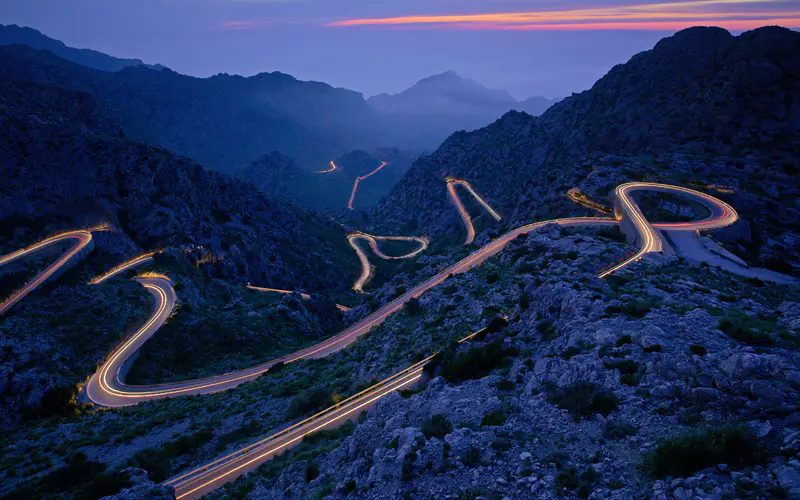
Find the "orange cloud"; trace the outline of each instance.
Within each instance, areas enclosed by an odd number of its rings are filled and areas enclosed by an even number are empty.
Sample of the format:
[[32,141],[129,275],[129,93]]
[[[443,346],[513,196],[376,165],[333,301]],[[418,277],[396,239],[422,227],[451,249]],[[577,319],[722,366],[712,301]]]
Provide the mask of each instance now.
[[[712,24],[735,30],[747,29],[770,24],[778,24],[789,27],[799,27],[800,9],[789,11],[770,10],[768,4],[782,4],[777,0],[699,0],[681,2],[645,4],[583,9],[515,12],[447,15],[420,15],[383,18],[342,20],[328,23],[328,26],[350,27],[357,26],[408,27],[428,27],[448,29],[497,30],[593,30],[600,29],[673,30],[700,24]],[[716,11],[721,5],[726,7],[724,11]],[[748,10],[760,6],[760,10]]]

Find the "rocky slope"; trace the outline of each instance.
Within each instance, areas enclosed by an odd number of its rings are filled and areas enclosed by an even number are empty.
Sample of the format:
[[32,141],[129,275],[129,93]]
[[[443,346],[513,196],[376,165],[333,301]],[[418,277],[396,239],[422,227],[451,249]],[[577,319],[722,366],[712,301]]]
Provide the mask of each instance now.
[[[133,331],[145,318],[147,295],[138,285],[125,281],[101,287],[86,285],[91,278],[142,252],[164,249],[171,257],[151,269],[176,277],[196,272],[207,282],[225,281],[195,301],[193,313],[185,295],[183,322],[191,323],[210,311],[221,316],[219,302],[238,295],[246,283],[330,293],[345,289],[358,264],[347,244],[344,231],[327,219],[268,197],[248,183],[203,168],[191,160],[161,148],[129,140],[106,107],[91,95],[54,86],[0,80],[0,174],[4,179],[0,191],[0,253],[10,252],[62,230],[108,225],[109,231],[96,232],[93,252],[42,292],[32,294],[1,319],[3,358],[0,364],[0,395],[4,424],[15,420],[19,412],[37,414],[52,395],[61,406],[74,395],[74,388],[124,335]],[[265,305],[253,301],[242,304],[240,329],[214,330],[212,342],[247,345],[250,340],[276,338],[273,331],[257,327],[258,319],[246,314]],[[322,327],[338,320],[325,319],[334,309],[299,302],[294,309],[303,320],[281,332],[283,337],[320,335]],[[12,291],[6,280],[20,285],[59,254],[48,252],[2,270],[4,296]]]
[[458,227],[444,192],[444,177],[451,176],[467,179],[511,224],[579,212],[563,195],[575,186],[596,199],[604,198],[617,183],[632,180],[649,180],[691,185],[707,189],[736,207],[743,219],[736,227],[719,233],[730,249],[754,264],[767,264],[787,272],[800,270],[800,258],[793,250],[800,236],[798,169],[800,162],[800,33],[781,28],[767,26],[735,37],[720,28],[691,28],[663,40],[653,48],[612,69],[588,91],[567,98],[536,118],[513,111],[485,129],[452,135],[434,154],[420,159],[388,197],[373,212],[374,219],[419,227],[419,232],[441,235]]

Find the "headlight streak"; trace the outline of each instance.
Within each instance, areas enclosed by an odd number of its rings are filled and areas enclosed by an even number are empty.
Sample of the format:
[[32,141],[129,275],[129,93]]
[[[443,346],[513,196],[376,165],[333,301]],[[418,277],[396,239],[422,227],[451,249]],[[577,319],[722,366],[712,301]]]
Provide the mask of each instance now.
[[[342,349],[378,325],[408,302],[455,274],[466,272],[502,250],[512,239],[552,223],[564,226],[617,225],[623,220],[631,223],[639,238],[640,248],[634,256],[601,273],[599,277],[604,277],[637,261],[647,254],[662,251],[662,242],[657,230],[680,231],[695,231],[724,227],[736,222],[738,215],[731,206],[712,196],[682,187],[654,183],[634,182],[618,186],[615,191],[620,220],[594,217],[576,217],[536,222],[513,229],[398,297],[342,332],[324,341],[286,356],[245,369],[212,377],[171,383],[139,386],[126,386],[122,380],[122,370],[128,360],[160,327],[170,315],[176,301],[175,292],[167,278],[159,275],[137,279],[157,300],[157,308],[146,323],[109,355],[108,359],[85,385],[85,396],[100,406],[112,407],[127,406],[143,401],[186,394],[200,394],[222,391],[257,377],[279,362],[288,363],[298,360],[326,356]],[[290,428],[300,433],[287,443],[283,443],[236,467],[236,472],[326,426],[339,421],[390,392],[418,380],[418,373],[410,370],[422,369],[418,364]],[[712,214],[702,221],[674,223],[649,223],[630,194],[638,190],[649,190],[686,196],[709,208]],[[76,245],[40,274],[29,284],[3,303],[6,309],[48,278],[91,242],[91,230],[63,233],[46,239],[32,246],[0,257],[0,265],[8,263],[64,239],[77,239]],[[347,237],[360,254],[364,254],[351,239],[366,239],[381,258],[407,258],[424,250],[428,239],[411,237],[379,237],[358,233]],[[418,241],[422,247],[406,256],[395,257],[382,254],[375,240],[394,240]],[[101,283],[127,269],[152,259],[152,254],[144,254],[91,281]],[[210,485],[218,479],[233,474],[229,471],[180,496],[182,498]],[[263,290],[285,293],[290,291],[264,288]],[[326,415],[331,417],[322,423],[316,422]],[[267,438],[273,440],[286,430]],[[186,474],[170,481],[186,478]],[[339,409],[344,413],[333,415]],[[296,426],[309,426],[305,430]]]
[[471,195],[479,202],[496,221],[501,221],[501,216],[481,197],[477,193],[468,182],[460,179],[450,178],[446,178],[448,194],[454,203],[466,227],[467,235],[465,245],[468,245],[473,242],[475,236],[475,232],[471,217],[459,197],[455,190],[455,185],[460,185],[466,188]]
[[[389,260],[396,260],[412,258],[425,250],[429,244],[429,240],[424,237],[386,236],[376,236],[359,232],[348,235],[348,241],[357,254],[362,266],[362,273],[351,288],[358,293],[364,293],[363,288],[370,278],[371,274],[371,266],[368,258],[364,252],[356,243],[357,240],[364,240],[368,242],[373,252],[382,259]],[[382,252],[377,245],[377,241],[402,241],[415,242],[420,245],[417,249],[407,254],[399,256],[390,256]]]
[[320,174],[333,172],[334,171],[338,168],[337,167],[333,161],[330,161],[329,164],[330,164],[330,168],[318,171],[316,173]]
[[[304,293],[299,293],[294,291],[281,289],[254,286],[248,283],[247,288],[251,290],[268,293],[293,294],[297,293],[302,299],[307,300],[311,299],[310,294]],[[351,309],[341,304],[336,304],[337,309],[343,312],[349,311]]]
[[353,188],[346,208],[353,210],[353,203],[358,186],[361,181],[373,175],[379,171],[389,163],[384,161],[380,166],[373,171],[368,174],[364,176],[357,176],[354,183]]

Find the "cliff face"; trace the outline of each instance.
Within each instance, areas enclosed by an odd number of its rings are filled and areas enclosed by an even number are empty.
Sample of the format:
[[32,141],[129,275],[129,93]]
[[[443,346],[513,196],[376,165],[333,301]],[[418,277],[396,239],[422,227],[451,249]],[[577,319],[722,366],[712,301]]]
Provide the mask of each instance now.
[[616,183],[631,180],[649,180],[700,185],[722,185],[733,189],[733,194],[719,194],[739,209],[744,222],[727,234],[734,250],[755,260],[789,259],[796,268],[800,262],[790,243],[797,240],[800,214],[793,206],[800,195],[797,178],[800,157],[800,33],[769,26],[734,37],[720,28],[691,28],[663,40],[653,48],[612,69],[589,90],[565,99],[537,118],[512,111],[488,127],[469,133],[454,133],[435,153],[419,160],[402,181],[373,213],[376,219],[417,225],[425,234],[444,234],[456,226],[445,196],[443,178],[450,176],[466,179],[499,210],[511,224],[569,213],[576,209],[562,197],[573,186],[595,197],[604,197]]

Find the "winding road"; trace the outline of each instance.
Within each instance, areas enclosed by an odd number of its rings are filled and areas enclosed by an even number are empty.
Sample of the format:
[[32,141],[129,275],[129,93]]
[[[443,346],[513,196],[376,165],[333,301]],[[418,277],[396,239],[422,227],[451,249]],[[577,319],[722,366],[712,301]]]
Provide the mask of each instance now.
[[346,208],[353,210],[353,203],[360,181],[364,180],[371,176],[375,174],[388,164],[388,162],[383,161],[380,166],[373,171],[364,176],[357,176],[354,183],[353,188]]
[[[414,257],[425,250],[428,246],[429,242],[428,238],[420,237],[390,236],[376,236],[364,233],[359,232],[348,235],[348,241],[357,254],[362,266],[362,273],[353,285],[352,289],[357,292],[364,293],[363,288],[368,281],[371,275],[371,266],[368,258],[363,250],[357,243],[357,241],[363,240],[368,242],[373,252],[382,259],[389,260],[395,260],[406,259]],[[417,249],[407,254],[396,256],[390,256],[382,252],[378,246],[377,241],[398,241],[415,242],[420,245]]]
[[[247,288],[255,291],[269,293],[275,293],[287,295],[288,294],[298,294],[302,299],[306,300],[310,300],[311,297],[310,294],[301,292],[300,293],[293,291],[289,290],[254,286],[248,283]],[[351,309],[340,304],[336,304],[337,309],[343,312],[347,312]]]
[[330,173],[336,170],[338,168],[337,167],[333,161],[330,161],[329,164],[330,164],[330,168],[318,171],[316,173],[322,174],[323,173]]
[[475,232],[471,217],[459,197],[455,189],[456,186],[464,186],[468,191],[487,211],[496,221],[500,221],[501,217],[472,187],[467,181],[453,178],[447,178],[447,191],[450,198],[455,205],[466,227],[467,235],[465,245],[468,245],[473,242],[475,236]]
[[[639,244],[639,250],[632,256],[602,272],[599,276],[605,277],[639,260],[648,254],[660,252],[664,246],[659,231],[695,231],[720,228],[735,223],[739,216],[732,207],[718,199],[700,192],[680,187],[651,183],[636,182],[621,185],[614,192],[616,218],[578,217],[548,220],[525,225],[508,232],[406,292],[340,333],[324,341],[291,354],[246,369],[206,378],[170,383],[141,386],[126,385],[123,380],[129,364],[138,350],[167,320],[176,302],[176,295],[168,277],[155,275],[135,279],[155,297],[156,309],[145,324],[110,354],[84,388],[85,398],[100,406],[109,407],[128,406],[144,401],[184,395],[220,392],[256,378],[276,364],[323,357],[340,350],[353,342],[402,308],[407,302],[456,274],[465,272],[500,252],[511,240],[550,224],[565,226],[610,226],[621,224],[623,230]],[[255,444],[237,451],[205,466],[167,481],[175,489],[177,498],[197,498],[263,463],[275,453],[299,442],[303,436],[346,420],[384,395],[414,382],[418,377],[419,363],[327,410]],[[630,194],[639,190],[664,192],[687,197],[709,208],[711,215],[702,221],[651,224],[644,216]],[[75,231],[54,236],[39,243],[0,258],[0,266],[64,239],[75,239],[76,245],[30,282],[4,302],[3,312],[56,272],[91,242],[91,231]],[[91,282],[100,283],[121,272],[152,258],[152,254],[146,254],[121,265]],[[407,237],[377,237],[357,233],[351,237],[366,239],[378,255],[382,255],[375,240]]]

